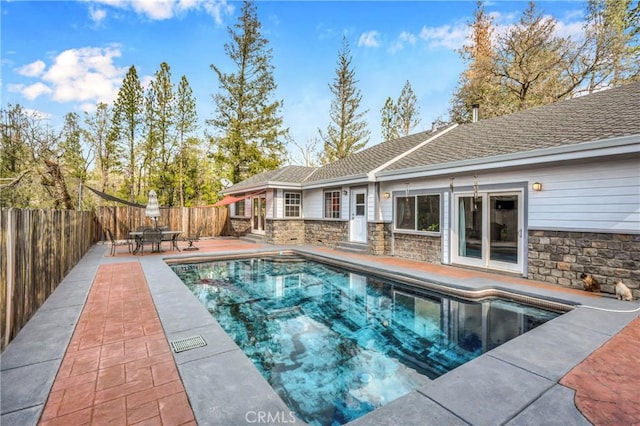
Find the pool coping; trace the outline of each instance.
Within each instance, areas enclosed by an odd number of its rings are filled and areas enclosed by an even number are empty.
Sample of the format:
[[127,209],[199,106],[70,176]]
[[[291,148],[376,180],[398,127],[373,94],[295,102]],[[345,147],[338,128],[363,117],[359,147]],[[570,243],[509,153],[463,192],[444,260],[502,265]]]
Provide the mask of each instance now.
[[[36,425],[99,266],[106,263],[140,262],[168,341],[199,334],[205,338],[208,346],[173,354],[198,423],[202,425],[227,425],[263,423],[288,425],[304,423],[292,417],[286,406],[247,358],[173,272],[165,260],[211,257],[212,253],[122,258],[105,257],[109,246],[95,245],[64,279],[60,285],[2,354],[1,393],[1,424]],[[574,391],[559,384],[560,379],[590,354],[637,317],[638,313],[617,313],[581,308],[576,308],[436,379],[424,386],[350,423],[354,425],[399,424],[529,424],[550,423],[590,424],[576,409],[573,401]],[[453,285],[471,290],[481,290],[494,287],[504,290],[516,290],[529,296],[552,298],[563,303],[589,305],[599,309],[629,310],[639,307],[639,302],[621,302],[609,297],[568,294],[527,285],[510,286],[504,282],[496,285],[485,278],[472,278],[454,282],[451,277],[415,270],[410,274],[418,279]],[[257,246],[251,248],[225,251],[228,256],[273,253],[275,248],[355,263],[368,271],[380,268],[378,257],[351,256],[347,253],[322,249],[314,246]],[[404,268],[385,265],[385,269],[406,275]]]
[[[399,424],[521,424],[544,419],[581,424],[590,424],[576,408],[573,399],[574,391],[557,383],[562,377],[636,317],[633,313],[623,314],[580,308],[576,308],[496,348],[436,379],[424,386],[350,423],[354,425]],[[343,252],[318,252],[317,247],[297,246],[266,247],[215,254],[180,255],[163,258],[162,262],[169,267],[165,261],[196,261],[290,252],[339,264],[348,268],[376,274],[389,269],[403,277],[485,294],[492,290],[520,294],[526,297],[547,299],[565,305],[586,305],[601,309],[630,310],[630,305],[611,298],[562,294],[543,288],[531,287],[525,289],[502,282],[496,286],[483,278],[454,282],[448,277],[415,270],[411,272],[386,265],[382,269],[375,257],[351,259]],[[200,424],[243,424],[256,423],[246,418],[250,406],[243,404],[232,416],[221,418],[205,410],[199,415],[200,407],[193,407]],[[191,399],[199,401],[204,398],[198,389],[200,378],[191,383],[195,363],[208,361],[191,360],[185,364],[176,356],[178,366]],[[282,419],[289,409],[279,404],[277,394],[269,387],[264,391],[265,404],[253,411],[265,410],[272,415],[271,419]],[[251,396],[255,385],[263,380],[254,367],[251,373],[245,372],[234,380],[243,382],[253,375],[251,388],[239,392],[238,398],[246,391]],[[237,355],[238,363],[246,357],[240,351]],[[189,334],[188,330],[181,330],[182,335]],[[291,424],[277,421],[270,424]],[[222,342],[220,347],[225,347],[229,342]]]

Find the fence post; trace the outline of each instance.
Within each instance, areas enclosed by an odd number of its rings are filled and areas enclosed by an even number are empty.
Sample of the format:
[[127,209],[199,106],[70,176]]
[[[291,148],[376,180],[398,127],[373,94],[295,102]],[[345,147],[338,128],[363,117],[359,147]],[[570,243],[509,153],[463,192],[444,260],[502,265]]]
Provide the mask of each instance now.
[[15,245],[14,241],[15,237],[16,215],[17,213],[15,208],[9,208],[7,215],[6,255],[6,266],[7,282],[5,300],[5,327],[2,345],[2,349],[7,346],[11,338],[13,310],[13,290],[15,283]]

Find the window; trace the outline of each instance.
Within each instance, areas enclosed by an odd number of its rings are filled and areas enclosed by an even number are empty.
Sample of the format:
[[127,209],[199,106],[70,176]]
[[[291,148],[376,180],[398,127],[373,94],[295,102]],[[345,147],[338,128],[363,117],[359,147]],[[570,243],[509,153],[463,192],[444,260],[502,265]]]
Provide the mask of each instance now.
[[301,193],[293,193],[286,192],[284,195],[284,217],[300,217],[301,209]]
[[235,208],[234,208],[236,217],[237,216],[245,216],[245,200],[240,200],[235,203]]
[[434,194],[432,195],[404,196],[400,196],[395,199],[396,214],[395,227],[397,229],[422,231],[427,232],[440,232],[440,194]]
[[341,201],[340,191],[326,191],[324,194],[324,218],[336,219],[340,219],[340,199]]

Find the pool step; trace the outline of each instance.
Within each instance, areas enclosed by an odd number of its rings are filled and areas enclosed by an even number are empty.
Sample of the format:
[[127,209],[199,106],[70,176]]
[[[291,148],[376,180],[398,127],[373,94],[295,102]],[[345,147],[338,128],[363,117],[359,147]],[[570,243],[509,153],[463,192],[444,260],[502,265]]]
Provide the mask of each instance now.
[[336,248],[338,250],[354,253],[361,254],[369,254],[369,248],[368,244],[349,242],[340,242]]
[[264,236],[262,235],[248,233],[238,238],[241,240],[247,242],[256,243],[261,244],[265,242],[264,240]]

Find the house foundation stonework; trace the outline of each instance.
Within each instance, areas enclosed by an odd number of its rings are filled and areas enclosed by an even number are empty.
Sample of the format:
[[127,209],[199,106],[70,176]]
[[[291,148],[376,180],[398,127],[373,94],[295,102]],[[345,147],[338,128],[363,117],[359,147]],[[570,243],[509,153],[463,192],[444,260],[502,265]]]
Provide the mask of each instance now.
[[341,242],[345,241],[348,235],[348,222],[343,221],[305,220],[306,236],[306,243],[314,245],[319,245],[334,248]]
[[591,275],[600,283],[602,292],[614,293],[614,284],[620,280],[631,289],[635,300],[640,298],[640,235],[583,232],[545,231],[529,231],[528,242],[528,278],[565,286],[583,288],[583,284],[580,277],[582,273]]
[[394,256],[421,261],[425,261],[437,264],[441,264],[441,237],[437,236],[395,233],[393,238]]
[[370,254],[375,255],[391,255],[391,223],[387,222],[368,222],[368,238]]
[[265,242],[272,244],[284,244],[288,245],[295,244],[305,244],[306,232],[305,222],[302,220],[298,220],[286,219],[284,220],[266,219]]
[[251,232],[251,218],[245,218],[233,217],[229,219],[230,236],[241,236],[247,234]]

